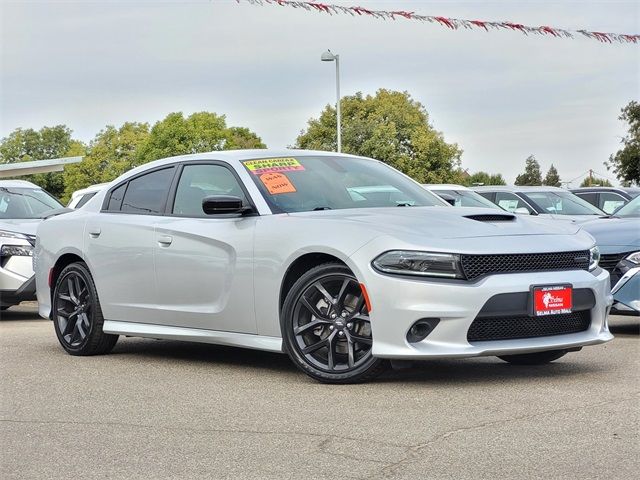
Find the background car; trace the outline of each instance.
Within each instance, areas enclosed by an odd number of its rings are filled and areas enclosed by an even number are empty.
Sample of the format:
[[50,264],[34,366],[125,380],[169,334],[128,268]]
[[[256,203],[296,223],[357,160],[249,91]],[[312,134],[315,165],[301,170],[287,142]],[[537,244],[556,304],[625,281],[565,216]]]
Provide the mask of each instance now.
[[327,152],[302,151],[242,150],[191,155],[154,161],[128,172],[95,195],[83,208],[45,221],[39,226],[35,260],[39,313],[52,320],[60,345],[73,356],[110,352],[120,335],[207,342],[287,353],[300,370],[322,382],[341,383],[369,380],[381,372],[389,359],[457,358],[490,355],[518,365],[548,363],[574,350],[611,340],[605,317],[611,303],[608,274],[597,267],[598,251],[591,236],[572,223],[544,223],[492,209],[443,207],[441,201],[417,183],[386,164],[377,160]]
[[80,208],[90,200],[97,193],[108,183],[101,183],[82,189],[76,191],[72,193],[72,196],[67,206],[67,208],[75,209]]
[[605,213],[610,214],[636,197],[640,194],[640,187],[582,187],[584,188],[572,189],[571,192],[605,212]]
[[614,297],[613,314],[628,315],[640,315],[640,252],[640,197],[637,197],[630,202],[616,211],[612,216],[586,222],[580,225],[595,238],[601,253],[600,266],[610,272],[611,286]]
[[423,187],[442,198],[453,206],[458,207],[477,207],[497,209],[503,211],[503,209],[467,187],[454,184],[423,184]]
[[509,212],[521,214],[539,215],[558,220],[566,220],[580,222],[606,215],[604,212],[567,190],[558,187],[536,186],[481,186],[472,188],[482,196]]
[[32,255],[35,244],[37,226],[41,221],[43,215],[62,206],[56,199],[35,184],[20,180],[0,180],[0,309],[4,310],[22,301],[35,300],[35,281],[32,264]]

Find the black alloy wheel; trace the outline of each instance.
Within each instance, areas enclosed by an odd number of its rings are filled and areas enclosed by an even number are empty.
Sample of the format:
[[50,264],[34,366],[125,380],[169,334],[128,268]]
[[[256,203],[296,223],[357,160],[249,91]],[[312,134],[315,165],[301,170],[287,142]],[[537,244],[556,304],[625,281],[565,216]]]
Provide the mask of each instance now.
[[353,383],[367,380],[377,375],[383,370],[384,362],[372,356],[373,341],[370,320],[364,294],[357,279],[346,266],[332,263],[321,265],[310,270],[297,281],[288,293],[283,309],[283,337],[287,351],[294,362],[299,368],[312,377],[327,383]]
[[105,334],[102,329],[104,320],[94,283],[90,273],[85,264],[79,262],[71,264],[64,269],[57,278],[53,296],[52,306],[54,326],[59,342],[66,351],[73,355],[90,355],[106,353],[111,350],[117,341],[119,335]]

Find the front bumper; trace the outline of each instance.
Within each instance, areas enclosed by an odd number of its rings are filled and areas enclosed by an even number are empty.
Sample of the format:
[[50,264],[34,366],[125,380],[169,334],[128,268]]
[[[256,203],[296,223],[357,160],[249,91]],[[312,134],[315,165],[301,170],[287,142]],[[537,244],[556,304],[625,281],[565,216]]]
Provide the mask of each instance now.
[[640,316],[640,267],[633,267],[628,270],[618,281],[612,290],[614,302],[611,311],[612,314],[621,315]]
[[36,300],[35,283],[35,278],[32,263],[32,257],[28,256],[11,256],[9,257],[0,257],[0,306],[4,307],[18,304],[22,301]]
[[[608,329],[607,315],[613,301],[610,291],[609,274],[600,268],[593,272],[581,271],[563,271],[505,274],[488,276],[475,282],[402,277],[381,274],[370,268],[360,273],[369,295],[372,307],[370,315],[373,338],[373,355],[382,358],[403,359],[448,358],[518,354],[547,350],[568,349],[607,342],[613,338]],[[590,313],[590,323],[587,329],[576,333],[515,339],[472,342],[467,341],[467,332],[483,307],[492,297],[500,294],[529,292],[532,285],[554,285],[571,284],[574,289],[589,289],[593,294],[594,301]],[[416,321],[423,318],[439,318],[439,323],[425,339],[411,344],[407,339],[407,332]]]

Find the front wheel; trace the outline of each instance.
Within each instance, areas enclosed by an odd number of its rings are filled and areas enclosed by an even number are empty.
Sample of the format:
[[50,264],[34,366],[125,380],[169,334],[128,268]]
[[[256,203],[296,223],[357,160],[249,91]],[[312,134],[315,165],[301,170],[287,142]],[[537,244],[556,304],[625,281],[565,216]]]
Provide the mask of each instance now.
[[547,364],[564,356],[568,352],[565,350],[553,350],[549,351],[545,351],[526,354],[499,356],[500,359],[509,363],[519,365],[536,365]]
[[298,368],[316,380],[327,383],[355,383],[372,379],[383,371],[386,362],[372,356],[372,337],[370,320],[364,295],[359,283],[353,274],[346,266],[334,263],[328,263],[313,268],[298,279],[286,296],[282,312],[281,324],[285,349]]
[[96,289],[91,275],[85,264],[79,262],[68,265],[60,274],[56,282],[53,297],[52,307],[55,332],[61,345],[69,354],[82,356],[108,353],[115,346],[119,335],[105,334],[102,329],[104,321]]

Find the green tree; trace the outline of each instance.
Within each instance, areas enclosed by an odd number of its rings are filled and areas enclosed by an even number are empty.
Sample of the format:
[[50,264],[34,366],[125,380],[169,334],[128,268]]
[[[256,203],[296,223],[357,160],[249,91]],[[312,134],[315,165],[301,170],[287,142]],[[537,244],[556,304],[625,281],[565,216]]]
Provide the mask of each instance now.
[[477,185],[506,185],[506,181],[501,174],[490,174],[484,171],[480,171],[471,175],[464,180],[464,184],[468,186]]
[[181,112],[170,113],[165,119],[156,123],[151,130],[148,140],[140,148],[138,154],[138,162],[142,163],[166,157],[179,155],[240,148],[265,148],[265,146],[257,135],[246,128],[238,127],[227,127],[225,116],[210,112],[201,112],[195,113],[185,118]]
[[543,185],[549,186],[560,187],[561,183],[560,177],[557,170],[552,163],[543,181]]
[[[0,141],[0,163],[8,163],[41,160],[73,156],[83,156],[87,150],[83,143],[73,139],[71,129],[64,125],[57,125],[52,127],[44,127],[39,130],[18,128]],[[64,190],[63,172],[39,174],[19,177],[37,184],[57,197],[62,197]]]
[[621,110],[620,120],[628,123],[629,127],[627,135],[623,137],[621,142],[623,147],[614,154],[610,156],[609,161],[604,163],[607,169],[612,169],[616,175],[624,184],[629,186],[633,184],[640,185],[640,105],[637,101],[632,101]]
[[588,187],[597,186],[610,187],[614,186],[606,179],[600,179],[587,176],[582,182],[580,186],[581,187]]
[[517,176],[515,181],[515,185],[519,185],[523,186],[528,185],[542,185],[542,177],[539,163],[536,160],[534,155],[530,155],[525,162],[525,172]]
[[89,145],[87,157],[80,163],[66,167],[64,173],[64,182],[65,186],[63,200],[68,200],[74,191],[95,184],[109,182],[128,170],[139,165],[138,149],[147,142],[149,135],[149,125],[145,123],[127,122],[120,127],[108,126],[98,133]]
[[[385,162],[422,183],[439,183],[459,180],[457,169],[460,163],[461,150],[457,144],[446,143],[442,134],[434,129],[429,123],[429,117],[424,107],[407,93],[380,89],[374,96],[357,93],[352,96],[343,97],[341,101],[342,121],[342,150],[346,153],[368,156]],[[327,105],[318,118],[309,119],[306,130],[302,131],[296,140],[295,146],[299,148],[332,151],[336,151],[336,112],[334,107]]]

